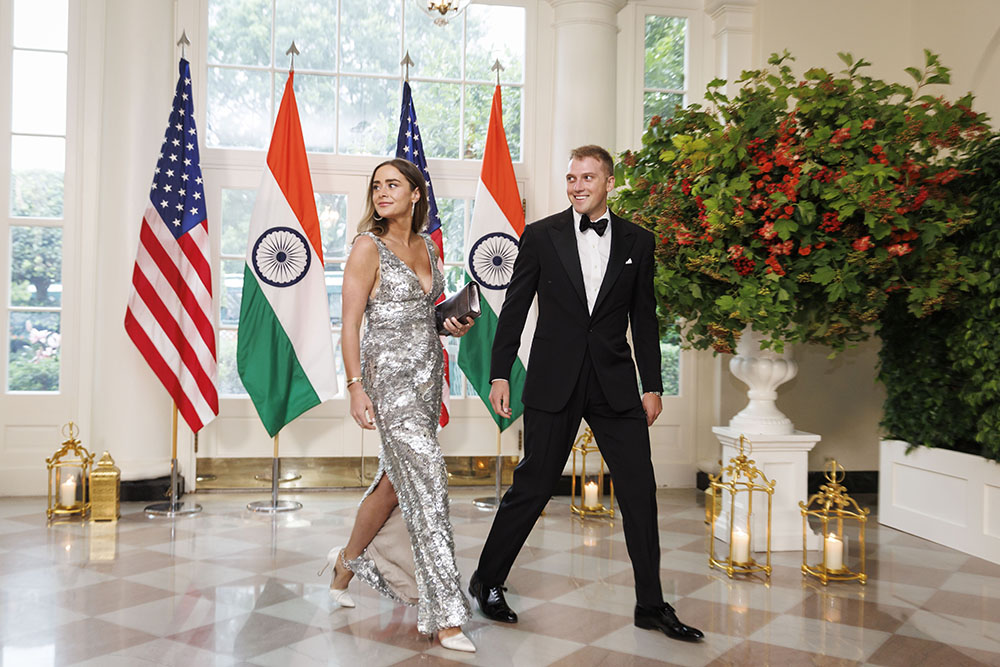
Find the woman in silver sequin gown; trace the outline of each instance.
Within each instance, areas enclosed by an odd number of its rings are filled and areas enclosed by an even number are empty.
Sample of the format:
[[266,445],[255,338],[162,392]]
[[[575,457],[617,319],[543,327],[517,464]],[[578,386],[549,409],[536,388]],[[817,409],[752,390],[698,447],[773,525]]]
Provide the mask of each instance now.
[[[417,604],[417,628],[423,634],[437,633],[444,647],[473,652],[475,648],[459,627],[471,617],[470,607],[461,587],[449,514],[446,470],[437,437],[443,379],[443,354],[435,325],[434,303],[443,290],[444,280],[436,261],[436,249],[428,235],[418,233],[427,225],[426,182],[418,169],[408,161],[397,159],[380,164],[370,178],[370,200],[344,272],[342,344],[353,418],[364,429],[379,429],[382,441],[378,470],[359,507],[349,543],[338,553],[330,551],[335,567],[330,593],[338,600],[354,574],[386,596],[403,603]],[[472,326],[452,319],[444,324],[452,335],[461,336]],[[410,549],[405,549],[406,537],[392,532],[405,524]],[[364,315],[364,337],[358,336]]]

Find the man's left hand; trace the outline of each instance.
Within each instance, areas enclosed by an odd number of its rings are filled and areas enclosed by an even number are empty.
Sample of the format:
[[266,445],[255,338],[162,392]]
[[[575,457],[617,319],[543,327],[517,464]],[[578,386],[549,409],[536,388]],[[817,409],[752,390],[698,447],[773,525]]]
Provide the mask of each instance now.
[[647,392],[642,395],[642,405],[647,418],[647,426],[651,426],[656,420],[662,411],[662,402],[660,396],[656,394]]

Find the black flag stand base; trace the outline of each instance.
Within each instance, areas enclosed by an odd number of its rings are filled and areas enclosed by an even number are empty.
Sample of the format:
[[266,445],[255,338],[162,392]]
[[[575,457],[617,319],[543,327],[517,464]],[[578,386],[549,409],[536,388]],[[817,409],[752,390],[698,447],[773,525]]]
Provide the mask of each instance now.
[[147,516],[154,517],[164,517],[171,518],[181,516],[186,516],[202,512],[202,507],[196,504],[188,505],[179,501],[180,491],[178,480],[177,439],[178,410],[175,402],[172,410],[172,450],[171,467],[170,498],[169,502],[161,502],[148,505],[144,511]]
[[186,516],[199,513],[203,510],[199,504],[188,504],[178,501],[179,494],[178,474],[177,476],[178,464],[177,457],[173,457],[171,463],[170,501],[155,503],[147,506],[144,511],[148,516],[155,517],[164,517],[171,518],[181,516]]
[[501,432],[498,425],[497,430],[497,451],[495,471],[495,497],[481,497],[473,500],[473,504],[478,508],[485,511],[495,511],[499,506],[501,498],[502,463],[501,448]]
[[274,438],[274,449],[272,461],[272,470],[270,479],[272,486],[271,501],[256,501],[248,503],[247,509],[254,512],[267,513],[271,514],[299,510],[304,506],[300,503],[295,501],[283,500],[278,500],[278,485],[281,480],[279,473],[278,440],[277,433]]

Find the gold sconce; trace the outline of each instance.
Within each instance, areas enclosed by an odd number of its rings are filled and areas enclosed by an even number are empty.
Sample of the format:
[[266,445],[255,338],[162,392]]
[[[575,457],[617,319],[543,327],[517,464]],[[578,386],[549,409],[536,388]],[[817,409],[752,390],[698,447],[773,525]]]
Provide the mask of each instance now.
[[[572,512],[584,518],[591,516],[603,516],[614,517],[614,483],[610,481],[610,496],[607,508],[603,503],[604,475],[604,462],[591,430],[588,426],[574,443],[572,449],[571,508]],[[577,458],[580,454],[580,467],[578,473]],[[588,455],[592,456],[588,464]]]
[[91,471],[91,521],[116,521],[120,515],[120,484],[121,472],[107,450]]
[[[844,479],[845,469],[832,458],[826,466],[825,476],[828,482],[821,486],[819,492],[810,497],[807,503],[800,502],[803,525],[803,560],[801,568],[803,573],[817,577],[825,585],[830,581],[847,581],[856,580],[865,585],[867,577],[865,571],[865,530],[869,509],[861,509],[855,500],[848,495],[845,487],[840,484]],[[817,565],[808,564],[808,553],[806,545],[810,516],[819,520],[823,540],[822,559]],[[850,559],[848,535],[856,530],[858,536],[859,548],[859,569],[855,571],[847,567]],[[845,526],[850,528],[845,533]]]
[[[709,565],[724,570],[730,578],[736,573],[764,572],[769,579],[771,572],[771,526],[772,504],[775,482],[770,480],[754,465],[754,461],[747,458],[744,445],[751,445],[750,441],[741,435],[739,441],[739,454],[730,460],[730,464],[722,469],[718,477],[709,474],[712,507],[718,501],[722,509],[729,549],[726,558],[717,557],[715,551],[716,519],[710,522],[711,532],[709,547]],[[754,524],[754,497],[763,493],[766,498],[766,521],[763,525],[765,564],[760,564],[753,556],[754,550],[754,536],[760,532],[760,527]]]
[[79,433],[79,428],[72,421],[62,427],[62,434],[67,437],[60,448],[51,457],[46,459],[48,474],[48,491],[47,516],[50,520],[55,517],[86,516],[90,508],[90,476],[93,457],[81,444],[76,437]]

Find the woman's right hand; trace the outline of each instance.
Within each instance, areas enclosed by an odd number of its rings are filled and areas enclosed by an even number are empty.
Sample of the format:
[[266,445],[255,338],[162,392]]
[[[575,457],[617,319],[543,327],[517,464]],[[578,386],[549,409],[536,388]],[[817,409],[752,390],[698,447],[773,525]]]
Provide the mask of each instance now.
[[373,403],[365,392],[360,383],[354,383],[348,389],[350,396],[350,413],[355,422],[363,429],[370,430],[375,430],[374,413]]

